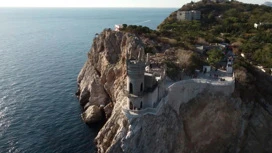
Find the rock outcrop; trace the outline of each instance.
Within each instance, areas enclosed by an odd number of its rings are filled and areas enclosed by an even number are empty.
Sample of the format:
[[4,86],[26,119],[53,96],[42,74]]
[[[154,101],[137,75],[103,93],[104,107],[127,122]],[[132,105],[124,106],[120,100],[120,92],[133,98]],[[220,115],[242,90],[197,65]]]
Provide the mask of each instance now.
[[88,124],[92,124],[97,122],[101,120],[102,120],[103,116],[103,115],[99,107],[95,105],[92,105],[91,107],[90,105],[84,113],[82,113],[82,119]]
[[[93,107],[99,108],[104,111],[107,121],[101,129],[95,139],[97,147],[99,153],[117,153],[127,152],[131,153],[168,152],[188,153],[203,152],[235,152],[237,153],[272,152],[272,116],[271,107],[272,102],[267,98],[263,98],[262,93],[255,91],[250,93],[258,96],[260,100],[251,98],[249,99],[243,97],[247,92],[242,92],[238,91],[241,87],[237,88],[233,95],[227,95],[221,92],[204,92],[198,93],[188,103],[182,103],[174,108],[170,106],[171,102],[163,106],[158,115],[154,115],[148,114],[130,117],[125,115],[122,108],[127,107],[125,92],[124,94],[123,90],[126,85],[126,57],[131,56],[137,58],[138,53],[143,51],[144,45],[139,37],[127,33],[104,30],[101,34],[94,38],[94,42],[88,55],[88,59],[81,71],[78,77],[78,84],[79,88],[78,95],[80,103],[84,108],[87,119],[99,114],[91,112]],[[256,81],[256,79],[248,79],[245,81]],[[245,74],[240,73],[246,78]],[[255,87],[251,87],[252,91]]]
[[126,34],[122,32],[117,32],[109,30],[104,30],[101,34],[94,38],[92,47],[88,55],[88,59],[84,65],[78,76],[77,80],[78,84],[78,90],[77,94],[80,103],[84,109],[86,114],[90,114],[88,108],[94,105],[100,107],[102,107],[104,111],[107,118],[109,118],[112,112],[113,105],[116,105],[117,99],[122,92],[126,82],[124,81],[126,78],[126,56],[129,56],[137,58],[138,53],[144,50],[144,46],[138,37],[130,34]]

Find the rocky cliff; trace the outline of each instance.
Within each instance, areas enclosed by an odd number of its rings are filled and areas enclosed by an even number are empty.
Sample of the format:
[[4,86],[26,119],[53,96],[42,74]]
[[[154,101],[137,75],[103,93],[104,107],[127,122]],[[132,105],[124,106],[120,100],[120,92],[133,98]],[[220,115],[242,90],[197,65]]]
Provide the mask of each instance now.
[[97,110],[98,106],[100,109],[102,114],[105,113],[106,118],[110,118],[113,107],[116,108],[118,100],[117,100],[123,92],[123,88],[125,84],[126,73],[126,69],[125,65],[126,61],[126,56],[129,56],[137,58],[138,52],[144,50],[143,45],[138,37],[120,32],[116,32],[109,30],[104,30],[101,34],[94,38],[92,47],[88,55],[88,59],[79,74],[77,79],[78,85],[78,89],[77,94],[80,103],[83,107],[85,111],[82,115],[83,118],[86,123],[93,123],[93,119],[89,120],[94,114],[98,114],[97,117],[98,117],[94,122],[98,120],[102,117]]
[[246,91],[241,91],[245,85],[252,81],[257,81],[249,78],[246,72],[236,73],[238,78],[244,77],[247,82],[245,83],[241,80],[237,80],[239,85],[233,95],[226,95],[220,92],[214,93],[203,92],[196,95],[196,97],[186,103],[181,104],[177,109],[165,104],[158,115],[152,115],[146,114],[131,118],[124,113],[122,108],[126,106],[126,98],[123,91],[126,81],[126,57],[131,56],[137,58],[138,53],[142,51],[145,46],[141,39],[135,35],[122,32],[116,32],[109,30],[105,30],[95,38],[87,60],[78,77],[78,90],[77,94],[80,102],[84,109],[82,116],[86,123],[94,123],[99,120],[105,113],[107,120],[95,139],[98,151],[103,153],[106,152],[112,153],[125,152],[133,153],[166,152],[182,152],[187,153],[192,152],[253,152],[272,152],[272,121],[271,100],[263,96],[251,86],[252,91],[261,98],[261,104],[258,99],[250,98],[244,98],[247,96]]

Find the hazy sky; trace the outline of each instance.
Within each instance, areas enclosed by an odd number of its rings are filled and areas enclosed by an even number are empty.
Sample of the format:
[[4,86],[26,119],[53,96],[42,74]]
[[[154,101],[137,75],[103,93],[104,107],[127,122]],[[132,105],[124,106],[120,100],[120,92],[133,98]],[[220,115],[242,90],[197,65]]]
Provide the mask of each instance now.
[[[0,7],[168,7],[179,8],[184,4],[192,1],[190,0],[0,0]],[[262,4],[266,1],[270,1],[268,0],[240,0],[240,1],[248,3]]]

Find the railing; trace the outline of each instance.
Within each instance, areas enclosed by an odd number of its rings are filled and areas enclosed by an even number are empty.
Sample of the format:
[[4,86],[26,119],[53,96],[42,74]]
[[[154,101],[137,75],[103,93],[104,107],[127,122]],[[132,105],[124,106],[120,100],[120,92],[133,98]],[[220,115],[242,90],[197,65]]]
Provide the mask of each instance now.
[[232,80],[230,81],[223,81],[208,79],[194,79],[184,80],[174,83],[167,88],[170,88],[176,85],[176,84],[183,83],[183,84],[190,83],[204,83],[214,85],[220,85],[224,86],[231,85],[236,81],[232,78]]
[[123,110],[125,114],[128,118],[132,118],[137,117],[140,115],[141,116],[150,114],[151,115],[158,115],[158,113],[161,109],[164,104],[165,104],[165,101],[167,97],[166,95],[165,98],[164,96],[158,104],[157,107],[151,108],[147,108],[139,110],[132,110],[125,108],[123,108]]
[[[169,86],[165,93],[164,92],[164,96],[158,100],[159,101],[155,103],[155,107],[153,108],[146,108],[139,110],[132,110],[125,108],[123,108],[124,111],[126,115],[132,117],[135,115],[135,117],[139,115],[145,115],[147,114],[158,115],[158,113],[162,106],[166,103],[165,100],[168,99],[168,95],[169,89],[170,89],[175,86],[181,84],[186,84],[197,83],[208,84],[218,86],[229,86],[235,84],[234,73],[232,78],[231,76],[232,79],[227,81],[222,81],[211,79],[195,79],[183,80],[175,83]],[[130,95],[128,91],[127,90],[123,90],[125,91],[124,93],[128,95]]]

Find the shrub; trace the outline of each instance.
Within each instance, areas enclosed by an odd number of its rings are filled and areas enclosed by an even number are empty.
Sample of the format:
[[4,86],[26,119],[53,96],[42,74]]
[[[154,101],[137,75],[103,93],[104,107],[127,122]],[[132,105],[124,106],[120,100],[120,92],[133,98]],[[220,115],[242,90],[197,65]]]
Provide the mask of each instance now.
[[166,72],[167,76],[174,80],[178,78],[181,70],[179,66],[175,63],[172,61],[165,61],[164,63],[166,64],[167,68]]
[[207,53],[208,55],[208,60],[209,64],[213,66],[217,66],[217,64],[221,61],[224,56],[224,55],[221,50],[217,49],[213,49],[211,50]]

